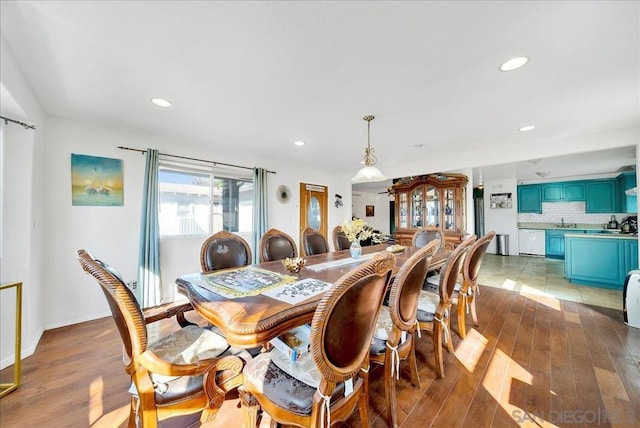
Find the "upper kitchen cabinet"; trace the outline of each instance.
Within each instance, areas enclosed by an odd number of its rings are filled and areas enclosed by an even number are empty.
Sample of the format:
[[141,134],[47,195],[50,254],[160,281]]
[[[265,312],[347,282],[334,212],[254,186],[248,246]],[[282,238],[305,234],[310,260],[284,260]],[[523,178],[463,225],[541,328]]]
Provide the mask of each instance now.
[[617,186],[616,179],[605,179],[601,180],[589,180],[585,181],[586,187],[586,213],[614,213],[618,211],[617,199]]
[[542,206],[541,185],[537,184],[530,185],[521,185],[517,187],[518,203],[518,213],[542,213]]
[[618,199],[618,205],[619,207],[618,212],[627,213],[637,213],[637,197],[635,194],[629,195],[625,192],[636,187],[636,173],[635,172],[626,172],[619,175],[616,179]]
[[585,201],[585,183],[581,181],[573,181],[569,182],[563,182],[542,184],[542,202],[562,202]]
[[437,226],[444,229],[447,248],[452,249],[459,243],[466,228],[464,211],[466,198],[465,193],[468,180],[466,176],[458,174],[434,174],[408,178],[400,179],[389,189],[395,197],[395,222],[396,226],[395,241],[401,245],[411,245],[412,236],[419,228],[427,226]]

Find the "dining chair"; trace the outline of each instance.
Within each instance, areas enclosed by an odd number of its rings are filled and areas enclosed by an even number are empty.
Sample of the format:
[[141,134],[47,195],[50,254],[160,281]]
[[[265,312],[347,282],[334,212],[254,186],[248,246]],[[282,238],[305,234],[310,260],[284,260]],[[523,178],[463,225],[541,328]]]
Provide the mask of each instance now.
[[404,263],[396,275],[391,286],[388,306],[383,305],[377,319],[377,323],[370,351],[370,362],[384,365],[384,374],[385,396],[387,408],[387,425],[394,427],[398,427],[397,412],[397,402],[395,390],[395,381],[399,380],[400,370],[400,361],[408,359],[411,371],[411,381],[414,387],[420,389],[420,383],[415,353],[415,342],[417,302],[427,273],[431,258],[439,246],[439,240],[435,239],[415,253]]
[[453,250],[448,256],[439,276],[439,283],[436,292],[422,289],[418,298],[418,307],[416,316],[418,321],[418,328],[430,333],[433,344],[436,373],[440,378],[444,378],[443,348],[443,343],[447,345],[447,350],[453,353],[453,348],[450,331],[450,313],[452,302],[452,294],[466,254],[472,241],[468,239]]
[[437,239],[440,241],[440,245],[436,250],[436,252],[440,252],[445,246],[445,235],[443,229],[439,227],[435,226],[426,226],[421,228],[415,232],[412,238],[412,246],[416,247],[421,248],[425,246],[433,240]]
[[[470,312],[471,314],[474,326],[479,326],[476,308],[476,297],[479,293],[478,277],[481,265],[489,245],[496,233],[491,231],[471,244],[465,258],[452,295],[452,304],[457,306],[457,316],[458,334],[463,340],[466,336],[466,314]],[[436,290],[439,282],[439,277],[435,276],[427,279],[428,284],[427,289]]]
[[156,427],[159,421],[179,416],[189,415],[202,411],[201,422],[211,421],[224,401],[226,393],[241,384],[243,361],[251,358],[247,351],[231,348],[224,338],[208,329],[189,324],[151,343],[147,329],[147,324],[173,316],[177,312],[193,309],[189,303],[175,307],[170,311],[163,311],[153,314],[142,311],[135,298],[118,273],[108,265],[94,258],[84,250],[77,250],[77,257],[84,271],[96,279],[105,295],[124,345],[123,352],[124,367],[132,382],[128,427]]
[[323,427],[348,419],[358,405],[361,425],[368,426],[368,387],[369,349],[378,315],[396,257],[389,253],[383,253],[347,272],[324,294],[315,311],[311,325],[311,353],[292,364],[286,356],[276,349],[259,355],[249,362],[243,371],[244,379],[240,392],[247,427],[255,426],[259,408],[271,416],[273,427],[276,423],[306,427]]
[[327,244],[326,238],[320,233],[313,228],[307,227],[302,231],[301,238],[302,242],[301,249],[303,256],[310,256],[329,252],[329,248]]
[[252,263],[252,253],[249,244],[241,237],[226,231],[219,231],[205,240],[201,248],[201,268],[203,272],[209,272],[221,269],[245,266]]
[[350,248],[351,242],[347,238],[345,234],[343,233],[341,224],[334,227],[332,234],[332,240],[335,251],[345,250]]
[[259,245],[260,251],[260,262],[265,262],[281,260],[288,258],[293,258],[298,256],[296,245],[291,236],[277,229],[273,228],[270,229],[261,237]]

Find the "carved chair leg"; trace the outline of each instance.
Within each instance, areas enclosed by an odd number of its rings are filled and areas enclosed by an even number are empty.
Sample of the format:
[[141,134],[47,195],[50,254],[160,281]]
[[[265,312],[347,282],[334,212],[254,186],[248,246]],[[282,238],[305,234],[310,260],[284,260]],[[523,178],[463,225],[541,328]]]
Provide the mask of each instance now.
[[359,399],[359,405],[358,403],[359,410],[359,414],[362,427],[369,427],[368,404],[369,395],[368,392],[368,381],[369,380],[365,379],[365,389],[361,395]]
[[474,290],[474,295],[470,296],[470,301],[471,313],[474,326],[478,327],[479,325],[476,309],[475,296],[475,292]]
[[460,294],[458,298],[457,311],[457,315],[458,331],[459,335],[463,340],[466,336],[466,307],[468,302],[467,297]]
[[396,408],[397,404],[395,386],[396,379],[395,378],[395,374],[392,375],[393,365],[392,363],[393,359],[393,353],[388,347],[386,350],[384,370],[384,378],[385,400],[387,408],[387,424],[393,427],[397,426]]
[[444,333],[444,337],[448,338],[447,339],[447,349],[449,353],[453,353],[454,352],[453,343],[451,332],[450,322],[450,318],[447,318],[445,322],[445,326],[442,328],[447,330]]
[[258,416],[260,409],[259,404],[253,395],[247,391],[243,387],[239,387],[238,390],[242,409],[243,417],[243,428],[252,428],[258,426]]
[[442,344],[443,338],[443,327],[441,322],[435,322],[433,329],[433,342],[434,350],[435,366],[438,377],[444,378],[443,352],[443,348]]
[[136,428],[136,423],[137,413],[135,409],[136,409],[137,403],[137,398],[134,396],[131,397],[130,414],[129,412],[128,428]]
[[409,340],[413,341],[411,342],[408,358],[408,364],[410,365],[411,375],[411,383],[416,389],[420,389],[421,385],[418,370],[416,355],[415,351],[416,343],[415,332]]

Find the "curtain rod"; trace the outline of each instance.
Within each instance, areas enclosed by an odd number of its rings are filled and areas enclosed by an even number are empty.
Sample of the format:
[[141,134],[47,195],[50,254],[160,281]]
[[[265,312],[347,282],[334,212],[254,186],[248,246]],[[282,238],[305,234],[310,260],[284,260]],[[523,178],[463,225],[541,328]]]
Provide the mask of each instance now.
[[35,130],[36,129],[35,125],[32,125],[16,120],[2,116],[0,116],[0,119],[4,120],[6,125],[9,122],[11,122],[19,125],[26,129],[31,129]]
[[[169,154],[165,153],[158,153],[161,155],[176,158],[197,161],[209,163],[216,165],[221,165],[238,168],[242,169],[253,170],[254,168],[232,164],[201,159],[176,155]],[[136,151],[144,154],[148,151],[141,149],[132,148],[121,146],[116,147],[125,150]],[[268,173],[276,174],[276,172],[274,171],[267,170]]]

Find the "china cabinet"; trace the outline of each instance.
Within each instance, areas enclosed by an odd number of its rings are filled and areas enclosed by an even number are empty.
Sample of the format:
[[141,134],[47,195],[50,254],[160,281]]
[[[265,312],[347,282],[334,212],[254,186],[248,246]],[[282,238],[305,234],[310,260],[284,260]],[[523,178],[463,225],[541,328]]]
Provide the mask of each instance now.
[[446,239],[445,247],[452,250],[461,240],[466,228],[465,205],[467,177],[459,174],[431,174],[400,179],[389,188],[390,192],[395,196],[395,243],[402,245],[411,245],[412,235],[420,228],[428,225],[441,227],[444,231]]

